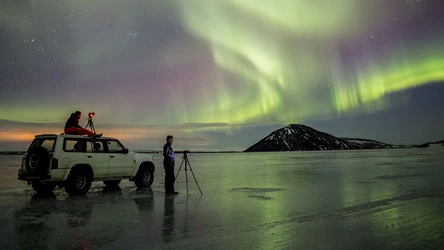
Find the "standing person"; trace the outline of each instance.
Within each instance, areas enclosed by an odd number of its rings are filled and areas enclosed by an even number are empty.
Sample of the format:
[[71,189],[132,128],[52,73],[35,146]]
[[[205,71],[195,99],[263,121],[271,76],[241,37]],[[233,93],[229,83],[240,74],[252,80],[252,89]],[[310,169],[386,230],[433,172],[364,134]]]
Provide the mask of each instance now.
[[84,128],[79,125],[79,121],[81,117],[81,112],[79,111],[74,112],[76,113],[72,113],[68,119],[65,124],[65,128],[64,130],[65,134],[84,135],[99,137],[103,135],[101,134],[96,134]]
[[171,146],[172,146],[174,140],[173,136],[169,135],[168,135],[166,139],[166,143],[163,148],[163,153],[164,159],[163,163],[165,172],[165,190],[166,194],[178,194],[178,192],[175,192],[174,187],[175,176],[174,175],[175,157],[174,152]]

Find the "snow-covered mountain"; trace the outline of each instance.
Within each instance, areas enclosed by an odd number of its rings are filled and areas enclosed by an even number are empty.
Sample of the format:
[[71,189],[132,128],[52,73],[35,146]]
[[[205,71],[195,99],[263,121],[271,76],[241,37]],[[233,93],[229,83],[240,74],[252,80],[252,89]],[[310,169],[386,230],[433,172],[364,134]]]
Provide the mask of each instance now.
[[393,148],[392,145],[372,140],[352,138],[339,138],[329,134],[319,131],[307,126],[298,124],[291,124],[288,126],[275,131],[252,146],[248,148],[245,152],[255,152],[278,151],[301,151],[324,150],[335,150],[358,149],[370,149]]
[[342,139],[346,140],[352,148],[353,149],[383,149],[394,148],[394,146],[390,144],[385,143],[373,140],[366,139],[352,138],[344,138],[344,137],[340,139]]
[[444,148],[444,140],[440,141],[434,142],[429,142],[424,144],[418,145],[417,148]]

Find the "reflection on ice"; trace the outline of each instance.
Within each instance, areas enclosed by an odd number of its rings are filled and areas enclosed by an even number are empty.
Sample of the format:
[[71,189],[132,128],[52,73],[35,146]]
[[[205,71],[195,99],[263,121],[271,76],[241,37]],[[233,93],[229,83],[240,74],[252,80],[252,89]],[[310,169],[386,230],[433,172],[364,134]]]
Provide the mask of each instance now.
[[[194,185],[190,185],[190,193],[186,196],[186,184],[180,181],[175,187],[180,194],[175,196],[164,195],[163,168],[157,168],[155,181],[152,188],[137,189],[132,182],[122,181],[118,187],[107,187],[100,183],[95,183],[87,195],[71,197],[59,189],[46,196],[35,194],[30,187],[0,190],[0,249],[138,249],[197,249],[297,249],[361,249],[438,248],[444,243],[440,236],[444,234],[444,220],[442,216],[444,205],[444,164],[442,154],[437,151],[390,150],[384,151],[295,152],[256,154],[193,154],[193,169],[199,177],[199,184],[204,194],[200,195],[199,189]],[[162,162],[159,155],[155,162]]]
[[254,198],[262,200],[269,200],[273,199],[272,197],[268,196],[267,197],[267,193],[281,191],[284,189],[278,188],[233,188],[232,190],[236,192],[242,192],[248,194],[249,199],[250,198]]
[[170,242],[172,239],[172,232],[174,231],[175,227],[174,206],[174,195],[166,195],[164,199],[163,229],[162,237],[166,243]]

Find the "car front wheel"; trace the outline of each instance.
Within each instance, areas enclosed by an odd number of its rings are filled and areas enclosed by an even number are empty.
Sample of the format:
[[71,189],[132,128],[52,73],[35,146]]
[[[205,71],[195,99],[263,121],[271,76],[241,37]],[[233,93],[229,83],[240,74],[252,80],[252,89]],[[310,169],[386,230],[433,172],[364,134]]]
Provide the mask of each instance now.
[[135,178],[134,181],[137,187],[142,188],[146,187],[150,187],[152,184],[154,179],[154,175],[153,171],[149,168],[145,166],[140,168],[138,173]]

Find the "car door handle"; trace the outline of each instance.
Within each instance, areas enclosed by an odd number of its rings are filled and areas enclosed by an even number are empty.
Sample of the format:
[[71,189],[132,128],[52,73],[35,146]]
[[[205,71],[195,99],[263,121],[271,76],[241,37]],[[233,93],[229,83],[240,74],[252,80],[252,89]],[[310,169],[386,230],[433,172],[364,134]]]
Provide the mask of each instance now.
[[111,155],[113,156],[110,156],[110,158],[114,158],[116,156]]
[[90,155],[86,156],[89,158],[92,158],[92,156]]

